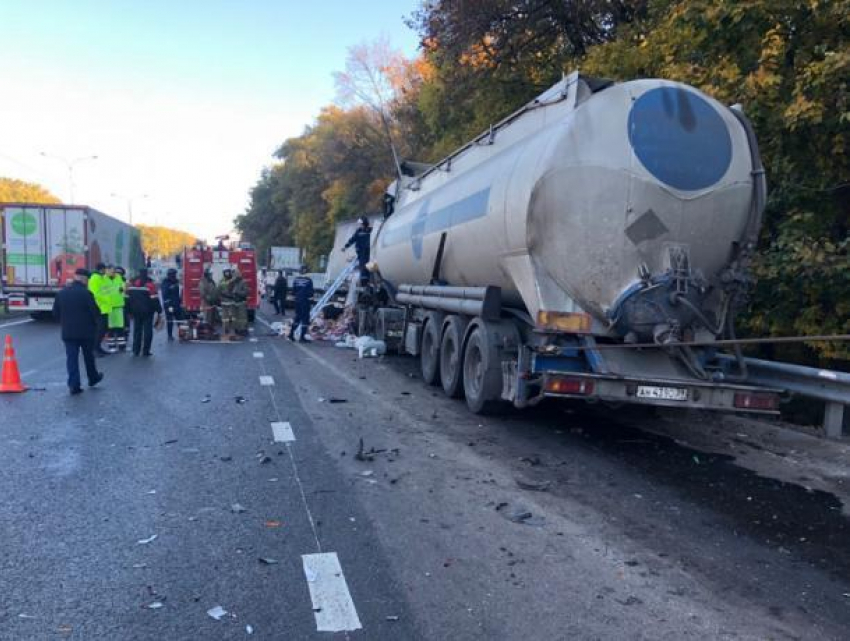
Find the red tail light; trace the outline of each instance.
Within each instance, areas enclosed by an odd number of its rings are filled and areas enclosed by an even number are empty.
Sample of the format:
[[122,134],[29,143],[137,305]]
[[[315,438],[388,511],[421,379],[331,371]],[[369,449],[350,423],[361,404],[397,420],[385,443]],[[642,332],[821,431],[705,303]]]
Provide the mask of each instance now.
[[552,377],[547,380],[546,385],[546,391],[552,393],[561,394],[592,395],[594,390],[594,384],[592,380],[557,377]]
[[777,395],[768,393],[750,393],[740,392],[735,394],[734,401],[735,408],[761,410],[776,410],[779,403],[779,399]]

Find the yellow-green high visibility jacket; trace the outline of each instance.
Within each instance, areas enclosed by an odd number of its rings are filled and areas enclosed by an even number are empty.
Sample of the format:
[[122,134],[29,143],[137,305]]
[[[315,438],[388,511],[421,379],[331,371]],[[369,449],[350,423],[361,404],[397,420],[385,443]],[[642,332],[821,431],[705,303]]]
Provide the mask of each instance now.
[[112,306],[110,297],[111,283],[108,278],[97,272],[93,272],[89,279],[88,288],[94,296],[101,314],[108,314],[111,310]]
[[123,307],[125,306],[125,282],[122,276],[116,273],[115,275],[111,277],[111,283],[110,300],[112,308]]

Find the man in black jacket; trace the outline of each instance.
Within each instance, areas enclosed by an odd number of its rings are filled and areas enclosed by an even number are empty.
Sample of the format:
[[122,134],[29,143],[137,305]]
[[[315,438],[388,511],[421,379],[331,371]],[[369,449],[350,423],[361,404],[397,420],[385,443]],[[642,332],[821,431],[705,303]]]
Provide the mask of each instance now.
[[79,365],[79,352],[82,351],[89,386],[94,388],[103,378],[103,374],[97,371],[93,350],[97,335],[101,314],[94,297],[87,287],[89,272],[83,268],[75,271],[74,281],[59,292],[54,301],[53,314],[61,324],[61,337],[65,345],[69,388],[71,394],[76,395],[82,393]]
[[151,356],[151,347],[153,335],[153,326],[155,322],[159,324],[162,308],[156,286],[148,276],[148,271],[145,267],[138,271],[138,277],[132,281],[126,289],[128,296],[128,310],[133,320],[133,340],[132,349],[135,357],[141,353],[145,356]]
[[365,266],[369,263],[370,257],[370,249],[372,228],[368,217],[364,216],[359,218],[360,225],[344,246],[342,250],[343,252],[354,244],[355,248],[360,272],[360,279],[362,283],[368,282],[369,278],[369,273]]
[[172,268],[167,270],[167,275],[161,284],[162,303],[164,307],[167,323],[167,337],[169,341],[173,341],[173,326],[175,322],[182,320],[182,314],[180,284],[177,277],[177,270]]
[[273,295],[272,300],[276,314],[285,316],[285,308],[288,289],[288,282],[282,271],[279,271],[273,286]]
[[293,284],[293,294],[295,301],[295,317],[291,326],[289,337],[291,341],[295,341],[295,335],[296,329],[300,327],[300,341],[305,342],[305,334],[309,327],[310,321],[310,309],[311,299],[314,293],[314,286],[311,278],[306,275],[307,271],[307,265],[302,265],[301,270],[301,274],[294,279]]

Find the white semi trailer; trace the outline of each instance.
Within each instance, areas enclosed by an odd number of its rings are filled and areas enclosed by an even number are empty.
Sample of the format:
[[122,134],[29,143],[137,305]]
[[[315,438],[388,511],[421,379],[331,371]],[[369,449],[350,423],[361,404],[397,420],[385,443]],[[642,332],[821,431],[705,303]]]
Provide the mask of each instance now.
[[388,214],[373,237],[373,290],[363,297],[362,320],[372,323],[379,336],[406,353],[420,355],[423,378],[453,396],[464,396],[471,411],[482,412],[508,401],[521,408],[549,396],[726,410],[776,412],[779,397],[772,391],[741,384],[743,359],[734,367],[716,357],[715,340],[734,336],[732,319],[748,282],[746,267],[758,234],[767,191],[753,129],[738,107],[729,108],[691,87],[669,81],[646,79],[618,84],[573,74],[439,163],[416,175],[403,176],[387,190]]
[[0,219],[2,223],[2,290],[10,309],[29,312],[35,316],[50,314],[56,293],[74,276],[75,269],[84,268],[93,269],[100,262],[121,266],[130,274],[144,265],[140,233],[136,228],[89,207],[70,205],[44,205],[0,203]]

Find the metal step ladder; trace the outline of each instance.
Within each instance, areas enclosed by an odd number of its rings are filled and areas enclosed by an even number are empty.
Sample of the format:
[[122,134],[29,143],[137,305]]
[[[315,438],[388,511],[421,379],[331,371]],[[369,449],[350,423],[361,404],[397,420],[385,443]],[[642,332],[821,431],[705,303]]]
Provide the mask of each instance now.
[[324,307],[329,301],[358,265],[356,257],[348,264],[338,276],[333,283],[325,292],[319,300],[313,307],[310,312],[309,319],[311,323],[319,314]]

